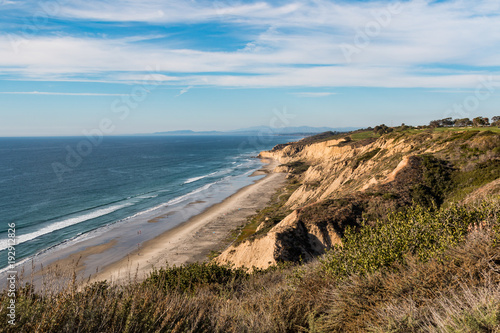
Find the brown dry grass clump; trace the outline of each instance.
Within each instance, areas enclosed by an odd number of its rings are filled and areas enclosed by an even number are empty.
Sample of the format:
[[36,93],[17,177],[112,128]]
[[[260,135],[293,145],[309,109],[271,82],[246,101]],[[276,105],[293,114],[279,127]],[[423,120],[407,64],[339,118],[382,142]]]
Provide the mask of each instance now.
[[[419,245],[419,252],[434,253],[431,257],[408,253],[403,256],[398,255],[400,248],[387,246],[387,250],[393,251],[399,259],[386,262],[372,258],[378,265],[374,270],[348,270],[348,274],[335,275],[331,255],[304,265],[285,265],[249,274],[241,269],[234,269],[210,263],[200,263],[179,267],[164,268],[154,272],[145,282],[131,282],[122,286],[114,286],[102,281],[77,290],[74,277],[68,287],[50,292],[40,293],[28,285],[18,290],[16,301],[17,324],[12,327],[6,320],[9,300],[5,291],[0,296],[0,332],[500,332],[500,235],[499,204],[493,203],[470,208],[469,217],[478,216],[466,227],[458,218],[463,215],[463,210],[457,209],[445,213],[436,211],[436,220],[444,216],[449,223],[455,223],[468,233],[449,242],[440,242],[439,250],[422,248],[426,242]],[[342,257],[357,263],[367,258],[355,254],[367,244],[344,246]],[[376,231],[364,233],[382,237],[371,241],[391,244],[392,235],[376,232],[378,227],[366,225]],[[421,225],[427,225],[421,219],[431,216],[432,211],[415,209],[412,216]],[[418,224],[399,222],[392,225],[411,230]],[[401,241],[410,232],[400,229]]]
[[439,257],[424,263],[413,257],[408,258],[405,265],[396,265],[387,270],[383,270],[367,275],[354,275],[328,291],[328,309],[320,321],[322,331],[342,332],[493,332],[500,330],[500,298],[494,298],[500,291],[500,246],[494,244],[490,236],[485,232],[477,232],[464,244],[449,250]]
[[[5,332],[294,332],[304,330],[317,301],[317,295],[296,289],[293,282],[293,268],[284,268],[228,279],[221,283],[215,281],[179,288],[175,284],[163,291],[165,279],[156,279],[154,283],[141,283],[133,282],[124,286],[111,286],[105,282],[96,283],[76,292],[70,287],[56,293],[41,295],[28,286],[19,290],[17,294],[17,322],[15,326],[9,325],[6,320],[0,322],[0,331]],[[0,315],[6,319],[8,300],[6,294],[2,294]],[[184,271],[192,270],[189,266],[185,266]],[[205,264],[210,269],[214,269],[211,264]],[[183,277],[179,275],[178,281],[182,281]]]

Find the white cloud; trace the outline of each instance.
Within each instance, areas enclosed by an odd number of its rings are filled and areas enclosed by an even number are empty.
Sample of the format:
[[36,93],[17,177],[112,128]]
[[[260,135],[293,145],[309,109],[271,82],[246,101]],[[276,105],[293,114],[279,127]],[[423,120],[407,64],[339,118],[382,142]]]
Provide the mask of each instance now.
[[191,89],[194,87],[192,86],[187,87],[182,89],[181,90],[175,97],[178,97],[186,93]]
[[141,1],[125,0],[110,1],[106,0],[99,1],[73,1],[64,6],[57,12],[57,16],[65,18],[118,22],[123,21],[127,22],[172,23],[201,22],[213,20],[222,20],[234,22],[253,23],[254,20],[258,20],[262,23],[296,13],[302,6],[300,2],[278,6],[273,6],[268,2],[262,1],[249,4],[240,3],[236,1],[192,1],[172,0],[168,1],[152,0]]
[[430,90],[430,92],[435,93],[453,94],[464,94],[469,93],[467,94],[472,94],[476,93],[476,90],[471,90],[458,89],[454,90]]
[[292,94],[295,95],[299,97],[310,97],[314,98],[321,97],[325,97],[333,95],[336,95],[336,93],[330,92],[298,92]]
[[[322,0],[299,0],[283,5],[276,5],[264,1],[247,4],[230,1],[168,1],[153,0],[143,1],[121,0],[117,1],[72,1],[53,14],[58,17],[84,20],[125,21],[140,21],[155,24],[168,24],[174,22],[210,22],[219,21],[230,24],[235,33],[247,34],[246,26],[260,27],[263,32],[250,37],[245,48],[225,51],[207,51],[188,47],[181,48],[166,44],[139,43],[144,40],[166,36],[162,35],[130,36],[126,38],[89,38],[65,36],[54,37],[40,36],[25,38],[20,35],[0,36],[0,74],[7,78],[41,80],[72,80],[135,83],[150,71],[163,84],[182,86],[211,85],[245,87],[303,86],[312,87],[364,86],[381,87],[471,88],[476,86],[479,78],[491,74],[497,77],[500,73],[489,67],[500,67],[500,2],[491,0],[476,1],[454,0],[439,3],[417,0],[401,3],[401,11],[390,13],[388,2],[337,2]],[[345,57],[340,45],[351,45],[356,51],[348,62]],[[366,40],[366,33],[378,25],[378,29]]]
[[28,92],[0,92],[0,94],[17,95],[46,95],[67,96],[124,96],[127,94],[122,94],[100,93],[78,93],[56,92],[46,92],[30,91]]

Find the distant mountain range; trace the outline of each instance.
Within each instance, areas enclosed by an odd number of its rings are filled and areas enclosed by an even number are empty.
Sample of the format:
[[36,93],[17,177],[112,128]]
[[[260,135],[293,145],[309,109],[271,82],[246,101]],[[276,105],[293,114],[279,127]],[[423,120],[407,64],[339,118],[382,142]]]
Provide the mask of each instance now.
[[257,127],[252,127],[228,131],[203,131],[181,130],[161,132],[154,133],[151,135],[260,135],[294,135],[315,134],[329,131],[336,132],[347,132],[359,129],[358,127],[342,127],[338,128],[324,127],[314,127],[306,126],[292,127],[274,128],[263,126],[255,126]]

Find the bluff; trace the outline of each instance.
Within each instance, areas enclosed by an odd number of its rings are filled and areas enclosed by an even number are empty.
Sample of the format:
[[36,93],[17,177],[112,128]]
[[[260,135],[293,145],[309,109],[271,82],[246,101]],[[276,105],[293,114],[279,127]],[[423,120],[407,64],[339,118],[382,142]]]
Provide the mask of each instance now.
[[257,226],[252,235],[233,244],[215,259],[218,263],[230,263],[236,266],[266,268],[279,262],[290,261],[307,261],[323,253],[334,245],[339,244],[347,227],[356,228],[362,224],[374,225],[382,222],[388,211],[395,211],[416,203],[429,206],[443,206],[455,201],[472,200],[498,187],[500,159],[500,136],[498,132],[476,130],[458,131],[401,130],[380,136],[370,131],[360,131],[343,134],[325,133],[296,142],[277,146],[271,150],[260,153],[259,157],[276,159],[281,163],[273,172],[286,172],[290,184],[276,195],[277,200],[271,208],[260,212],[252,222]]

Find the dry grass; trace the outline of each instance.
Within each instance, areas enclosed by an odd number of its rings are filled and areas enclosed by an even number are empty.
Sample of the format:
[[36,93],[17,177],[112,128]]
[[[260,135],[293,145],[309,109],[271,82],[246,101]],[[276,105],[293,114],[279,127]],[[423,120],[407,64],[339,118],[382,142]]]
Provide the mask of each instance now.
[[[339,279],[324,273],[323,262],[315,261],[305,265],[276,267],[251,274],[222,267],[201,264],[165,269],[163,274],[158,272],[145,283],[135,282],[132,276],[129,284],[122,286],[112,286],[105,282],[99,282],[78,290],[76,278],[68,277],[66,287],[43,293],[35,291],[28,285],[17,292],[17,324],[11,327],[5,319],[0,321],[0,331],[5,332],[371,332],[500,332],[500,245],[499,218],[497,212],[488,215],[488,221],[479,220],[468,229],[469,234],[464,242],[424,262],[416,256],[407,256],[404,261],[380,268],[372,273],[360,275],[355,274]],[[3,292],[0,296],[0,317],[6,318],[9,297]]]
[[[321,327],[323,331],[338,332],[471,332],[494,332],[500,328],[500,299],[495,297],[498,293],[498,286],[500,282],[500,247],[493,244],[493,240],[486,232],[481,231],[475,233],[465,244],[451,249],[442,255],[425,263],[413,258],[408,258],[406,265],[397,266],[365,276],[352,276],[344,282],[328,291],[328,309],[321,319]],[[490,295],[486,295],[485,291],[496,291]],[[468,325],[468,330],[463,328]]]
[[[297,291],[292,268],[274,268],[268,271],[250,275],[246,278],[226,280],[222,283],[201,283],[192,288],[181,290],[175,287],[165,290],[161,287],[163,281],[157,280],[153,283],[140,283],[132,282],[124,286],[111,286],[105,282],[96,283],[86,287],[80,291],[75,291],[75,286],[70,286],[61,291],[43,295],[36,293],[28,286],[18,291],[16,311],[18,315],[16,326],[11,326],[5,321],[0,322],[0,331],[5,332],[294,332],[306,330],[307,323],[317,300],[317,295]],[[8,298],[3,293],[0,309],[0,315],[6,319]]]

